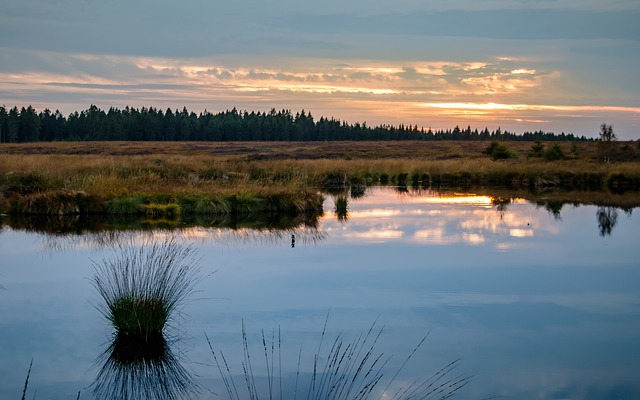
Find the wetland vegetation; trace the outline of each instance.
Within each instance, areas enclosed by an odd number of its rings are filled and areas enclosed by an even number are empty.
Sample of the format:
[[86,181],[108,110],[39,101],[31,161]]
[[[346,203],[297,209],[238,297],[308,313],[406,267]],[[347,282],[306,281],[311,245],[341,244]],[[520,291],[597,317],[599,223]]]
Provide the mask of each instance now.
[[374,185],[389,185],[441,189],[482,187],[492,189],[525,190],[535,194],[557,190],[591,192],[597,197],[625,192],[637,192],[640,187],[640,149],[627,143],[615,143],[615,150],[607,149],[609,153],[626,153],[628,161],[602,163],[599,142],[554,142],[550,152],[563,157],[535,157],[532,153],[545,154],[544,143],[504,142],[497,147],[507,148],[509,157],[501,160],[486,153],[497,146],[484,142],[462,141],[458,142],[318,142],[300,143],[278,142],[207,143],[201,142],[86,142],[0,144],[0,212],[7,214],[90,215],[136,215],[156,219],[174,220],[184,215],[243,215],[252,214],[317,215],[322,212],[322,192],[334,193]]
[[116,249],[112,257],[94,263],[95,271],[92,283],[101,299],[98,308],[113,328],[112,343],[102,355],[104,361],[94,383],[94,395],[100,399],[142,399],[146,398],[187,399],[197,388],[189,374],[171,350],[171,341],[176,340],[169,331],[177,329],[179,313],[194,292],[194,287],[198,280],[199,261],[191,247],[182,245],[171,238],[163,241],[152,240],[137,244],[132,242],[123,244]]

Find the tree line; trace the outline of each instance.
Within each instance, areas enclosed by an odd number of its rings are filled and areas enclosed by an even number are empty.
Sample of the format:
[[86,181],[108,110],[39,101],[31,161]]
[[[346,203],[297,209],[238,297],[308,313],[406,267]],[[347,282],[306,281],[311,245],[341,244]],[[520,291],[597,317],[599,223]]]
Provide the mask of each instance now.
[[387,125],[369,126],[364,122],[349,123],[333,118],[320,117],[317,121],[310,112],[272,109],[268,112],[239,111],[235,108],[217,113],[205,111],[197,114],[184,108],[180,111],[168,108],[164,111],[153,107],[127,107],[120,109],[111,107],[107,112],[92,104],[88,109],[74,112],[65,117],[57,109],[54,113],[48,109],[38,112],[32,106],[8,108],[0,105],[0,142],[93,141],[283,141],[434,140],[480,140],[559,141],[592,140],[570,134],[538,131],[519,134],[499,129],[491,131],[457,127],[445,130],[419,129],[417,125]]

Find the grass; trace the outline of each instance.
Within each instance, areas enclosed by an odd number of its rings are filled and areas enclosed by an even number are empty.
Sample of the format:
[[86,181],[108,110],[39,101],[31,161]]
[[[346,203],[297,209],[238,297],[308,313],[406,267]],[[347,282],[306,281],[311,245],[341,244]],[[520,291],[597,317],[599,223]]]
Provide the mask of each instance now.
[[475,186],[519,188],[538,190],[549,187],[576,190],[640,190],[640,148],[634,144],[624,147],[626,162],[604,163],[599,160],[597,142],[569,143],[555,142],[547,147],[555,150],[554,157],[529,157],[531,142],[507,142],[498,144],[516,157],[492,161],[486,153],[488,144],[484,142],[425,142],[237,143],[115,143],[98,143],[0,144],[0,212],[48,214],[144,214],[148,212],[162,216],[185,214],[242,213],[322,210],[322,202],[317,191],[341,192],[359,185],[389,184],[438,188]]
[[92,283],[100,296],[102,302],[99,308],[107,320],[112,324],[116,337],[127,336],[144,338],[161,335],[171,319],[193,292],[197,280],[198,262],[194,257],[192,248],[179,245],[173,238],[160,242],[151,240],[140,247],[131,243],[120,247],[112,258],[94,262],[95,272]]
[[419,378],[404,386],[398,386],[396,381],[401,375],[402,371],[427,339],[428,334],[424,336],[405,358],[401,365],[391,376],[387,377],[385,368],[392,357],[377,352],[375,348],[383,332],[383,328],[375,321],[366,333],[348,341],[341,332],[325,347],[328,315],[314,356],[310,375],[301,371],[302,348],[298,354],[298,364],[293,388],[284,389],[283,384],[281,357],[283,351],[281,333],[273,331],[270,341],[262,330],[262,352],[265,368],[266,384],[261,385],[258,381],[258,376],[254,371],[254,364],[249,347],[249,341],[243,321],[242,326],[243,357],[242,366],[242,382],[236,382],[228,361],[223,353],[214,349],[208,336],[205,334],[208,344],[224,386],[227,395],[230,400],[269,398],[270,399],[356,400],[375,399],[446,399],[453,396],[470,382],[471,377],[457,372],[461,359],[454,360],[437,371]]
[[92,282],[101,299],[99,309],[112,326],[114,332],[112,343],[102,356],[105,360],[94,384],[94,397],[107,399],[120,398],[148,398],[181,399],[188,398],[196,388],[190,376],[171,351],[165,331],[170,328],[181,308],[193,293],[198,278],[199,262],[191,246],[182,246],[172,238],[161,241],[151,239],[141,244],[128,243],[117,248],[113,256],[94,263],[95,273]]

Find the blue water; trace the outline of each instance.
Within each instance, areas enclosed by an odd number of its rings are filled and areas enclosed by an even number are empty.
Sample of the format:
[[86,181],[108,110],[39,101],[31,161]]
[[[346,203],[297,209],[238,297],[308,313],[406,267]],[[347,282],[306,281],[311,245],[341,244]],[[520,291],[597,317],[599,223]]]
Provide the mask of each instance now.
[[193,245],[201,259],[202,278],[192,299],[185,305],[170,333],[174,350],[200,386],[200,399],[228,398],[204,334],[227,359],[240,389],[244,388],[242,326],[244,322],[256,378],[267,375],[261,332],[269,339],[282,335],[275,375],[282,377],[283,385],[289,387],[297,371],[311,373],[326,321],[326,332],[320,359],[338,334],[348,342],[374,325],[385,327],[374,351],[390,357],[383,378],[390,379],[425,334],[429,336],[390,385],[394,390],[461,357],[460,365],[451,374],[472,378],[453,398],[556,399],[640,399],[640,267],[638,211],[609,210],[617,215],[612,230],[603,232],[598,219],[598,207],[565,205],[557,216],[525,200],[513,199],[506,207],[498,208],[489,197],[471,193],[443,197],[431,192],[400,194],[389,188],[370,189],[363,198],[349,200],[347,219],[336,218],[334,200],[328,196],[319,227],[281,231],[190,228],[186,230],[55,236],[1,228],[0,242],[0,399],[20,398],[29,364],[34,359],[26,398],[59,399],[92,398],[92,383],[100,366],[96,361],[109,344],[112,330],[96,309],[99,299],[91,285],[94,263],[111,256],[113,243],[132,237],[176,236],[180,242]]

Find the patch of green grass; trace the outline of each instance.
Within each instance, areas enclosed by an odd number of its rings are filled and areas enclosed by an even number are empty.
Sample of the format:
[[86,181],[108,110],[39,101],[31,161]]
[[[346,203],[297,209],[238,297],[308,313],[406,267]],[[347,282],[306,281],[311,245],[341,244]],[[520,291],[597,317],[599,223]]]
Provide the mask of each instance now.
[[170,218],[175,219],[179,217],[181,213],[181,208],[179,204],[173,203],[165,204],[151,203],[142,205],[141,210],[143,214],[149,217],[156,218]]
[[227,214],[231,212],[231,205],[229,201],[222,196],[205,196],[198,199],[195,205],[194,213],[202,215],[217,214]]
[[123,198],[118,198],[110,200],[106,202],[106,207],[107,213],[112,214],[132,215],[136,215],[140,213],[142,205],[142,200],[138,197],[125,197]]
[[263,198],[253,193],[240,193],[230,198],[231,203],[233,212],[242,214],[245,213],[257,213],[262,212],[267,210],[267,204]]

